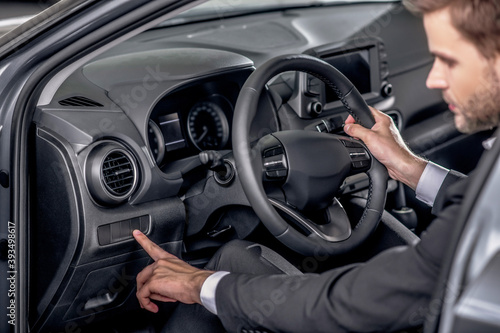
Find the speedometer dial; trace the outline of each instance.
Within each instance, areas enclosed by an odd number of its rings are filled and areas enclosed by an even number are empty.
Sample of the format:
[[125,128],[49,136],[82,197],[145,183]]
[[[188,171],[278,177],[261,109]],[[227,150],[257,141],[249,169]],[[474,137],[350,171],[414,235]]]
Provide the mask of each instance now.
[[215,150],[222,149],[227,144],[229,137],[229,127],[227,118],[220,106],[212,102],[202,102],[194,105],[189,112],[187,122],[187,128],[190,139],[197,148],[201,150]]

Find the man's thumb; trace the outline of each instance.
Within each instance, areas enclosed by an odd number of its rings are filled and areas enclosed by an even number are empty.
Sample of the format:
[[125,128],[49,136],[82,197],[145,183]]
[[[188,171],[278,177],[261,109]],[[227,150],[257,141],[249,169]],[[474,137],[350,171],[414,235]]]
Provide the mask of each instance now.
[[345,133],[346,133],[352,137],[357,138],[363,140],[364,135],[367,130],[367,129],[358,124],[346,124],[344,127],[344,129]]

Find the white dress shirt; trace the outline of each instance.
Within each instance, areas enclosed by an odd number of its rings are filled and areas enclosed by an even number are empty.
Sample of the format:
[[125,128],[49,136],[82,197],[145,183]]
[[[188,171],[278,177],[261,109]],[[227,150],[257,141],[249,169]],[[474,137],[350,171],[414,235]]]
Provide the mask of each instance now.
[[426,166],[420,178],[415,191],[416,195],[416,198],[423,202],[432,207],[438,192],[443,182],[447,175],[450,170],[429,161]]
[[209,311],[216,315],[217,315],[217,311],[215,301],[215,294],[217,285],[222,278],[223,277],[230,273],[225,271],[218,271],[208,277],[203,284],[201,290],[200,295],[201,301],[204,307]]

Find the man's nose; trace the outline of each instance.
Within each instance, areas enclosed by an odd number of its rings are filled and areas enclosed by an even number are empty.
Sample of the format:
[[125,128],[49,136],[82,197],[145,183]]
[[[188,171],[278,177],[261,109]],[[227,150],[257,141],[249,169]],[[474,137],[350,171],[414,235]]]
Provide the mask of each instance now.
[[448,84],[444,74],[443,67],[443,65],[437,60],[439,59],[435,59],[431,70],[428,75],[426,82],[426,86],[430,89],[439,89],[443,90],[448,88]]

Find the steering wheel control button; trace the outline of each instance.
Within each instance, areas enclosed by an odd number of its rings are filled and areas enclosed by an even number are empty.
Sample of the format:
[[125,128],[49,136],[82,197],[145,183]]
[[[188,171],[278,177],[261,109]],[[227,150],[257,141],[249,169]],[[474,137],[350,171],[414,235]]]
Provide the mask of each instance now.
[[344,140],[340,140],[345,147],[350,148],[363,148],[363,145],[359,143],[354,141],[348,140],[342,139]]
[[276,147],[275,147],[265,150],[263,155],[264,155],[265,158],[268,157],[279,155],[284,153],[283,148],[280,146]]
[[349,148],[349,153],[352,163],[352,167],[355,169],[362,169],[370,167],[371,163],[370,162],[370,157],[366,150],[358,148],[351,148],[350,150]]
[[279,170],[284,168],[286,164],[284,160],[284,155],[277,155],[272,157],[266,158],[264,162],[264,166],[266,170]]
[[283,178],[287,176],[287,170],[283,170],[284,169],[280,170],[277,170],[276,173],[277,177]]
[[352,164],[353,168],[357,169],[361,169],[369,167],[370,165],[369,161],[353,161]]
[[266,149],[263,153],[263,164],[266,177],[270,180],[277,180],[284,179],[287,175],[287,168],[288,168],[283,148],[282,146],[276,146],[271,148]]
[[361,143],[354,141],[349,140],[341,139],[342,144],[346,147],[349,153],[349,156],[351,160],[351,165],[355,172],[368,170],[371,165],[371,160],[370,155]]

